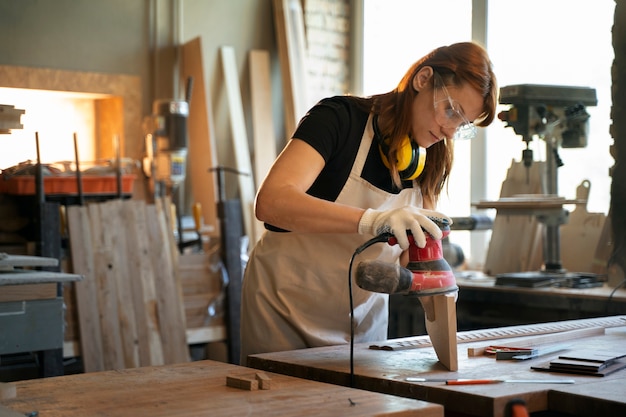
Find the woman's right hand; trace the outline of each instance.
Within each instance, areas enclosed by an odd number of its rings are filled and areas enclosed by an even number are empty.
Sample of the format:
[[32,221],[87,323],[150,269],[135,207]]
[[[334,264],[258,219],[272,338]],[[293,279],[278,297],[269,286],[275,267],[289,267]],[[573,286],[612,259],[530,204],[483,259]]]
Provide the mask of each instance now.
[[426,238],[424,229],[436,239],[442,239],[442,232],[439,226],[431,219],[445,219],[452,225],[452,220],[444,214],[433,210],[424,209],[411,206],[404,206],[404,207],[388,210],[381,210],[367,209],[363,214],[359,222],[358,232],[361,234],[368,234],[376,236],[385,233],[390,233],[395,236],[401,249],[404,250],[408,249],[409,245],[407,230],[411,231],[414,240],[417,245],[422,248],[426,245]]

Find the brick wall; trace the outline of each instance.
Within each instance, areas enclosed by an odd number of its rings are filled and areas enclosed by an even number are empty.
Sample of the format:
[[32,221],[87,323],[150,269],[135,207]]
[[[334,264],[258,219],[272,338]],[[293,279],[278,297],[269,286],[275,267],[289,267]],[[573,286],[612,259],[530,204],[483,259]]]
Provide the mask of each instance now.
[[346,93],[349,88],[349,34],[350,30],[349,17],[350,9],[348,0],[304,0],[303,6],[308,53],[307,72],[309,79],[309,96],[314,102],[324,97]]

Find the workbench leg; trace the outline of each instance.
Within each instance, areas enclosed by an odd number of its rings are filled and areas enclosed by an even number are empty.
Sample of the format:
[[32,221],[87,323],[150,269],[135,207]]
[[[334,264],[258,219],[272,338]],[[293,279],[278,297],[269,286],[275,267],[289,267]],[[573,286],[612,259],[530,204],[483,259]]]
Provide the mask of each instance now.
[[430,338],[434,349],[440,362],[450,371],[458,371],[457,334],[456,293],[451,293],[419,298],[425,310],[425,317],[426,329]]
[[60,376],[64,375],[63,354],[63,349],[62,348],[58,349],[52,349],[38,352],[39,356],[40,366],[40,376],[45,378],[46,377]]

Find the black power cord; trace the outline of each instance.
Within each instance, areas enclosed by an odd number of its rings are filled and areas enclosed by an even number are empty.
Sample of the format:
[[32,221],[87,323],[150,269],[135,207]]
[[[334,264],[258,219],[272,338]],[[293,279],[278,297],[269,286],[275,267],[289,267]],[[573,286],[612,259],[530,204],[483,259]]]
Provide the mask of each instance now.
[[605,314],[608,315],[609,313],[609,308],[613,297],[616,291],[621,287],[625,286],[626,284],[626,279],[624,279],[617,285],[615,287],[610,294],[606,301],[605,310]]
[[390,233],[383,233],[369,240],[357,248],[351,257],[349,265],[348,279],[350,314],[350,386],[355,389],[354,360],[354,329],[355,325],[354,320],[354,311],[352,287],[352,272],[354,260],[359,254],[374,244],[388,241],[393,235]]

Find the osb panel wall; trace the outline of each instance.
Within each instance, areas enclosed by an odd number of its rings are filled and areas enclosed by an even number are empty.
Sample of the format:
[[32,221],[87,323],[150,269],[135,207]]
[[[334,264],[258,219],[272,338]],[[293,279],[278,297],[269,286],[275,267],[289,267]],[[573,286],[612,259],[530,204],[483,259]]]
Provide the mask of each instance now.
[[[141,81],[139,77],[120,74],[111,74],[13,66],[0,66],[0,87],[49,90],[54,91],[103,94],[112,96],[96,100],[96,132],[97,136],[96,153],[96,158],[115,158],[115,148],[114,137],[118,135],[121,152],[121,156],[141,160],[144,153],[144,144],[141,127],[142,113]],[[143,198],[146,194],[146,185],[142,176],[138,174],[133,194],[137,198]]]

